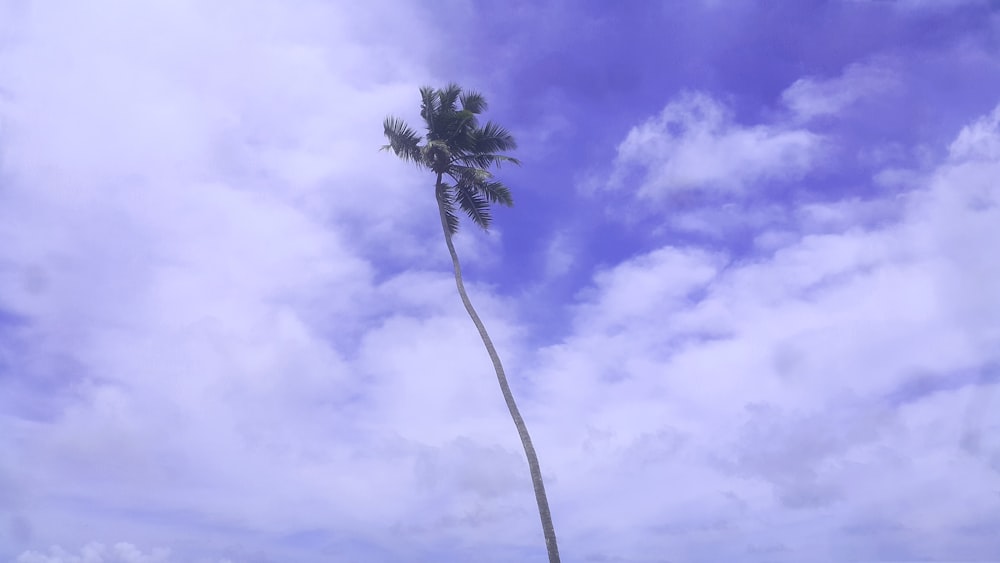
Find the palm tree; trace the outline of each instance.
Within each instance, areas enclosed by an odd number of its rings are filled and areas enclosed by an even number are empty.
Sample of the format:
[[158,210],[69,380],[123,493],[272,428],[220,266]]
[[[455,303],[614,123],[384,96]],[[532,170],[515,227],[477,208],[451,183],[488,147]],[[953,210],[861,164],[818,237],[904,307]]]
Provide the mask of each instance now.
[[520,164],[518,160],[502,153],[517,148],[514,139],[506,129],[490,121],[481,126],[477,116],[486,110],[487,102],[481,94],[472,91],[464,92],[454,83],[443,89],[421,88],[421,114],[427,130],[424,140],[402,120],[389,116],[384,123],[384,133],[390,143],[381,150],[390,150],[402,159],[429,170],[435,175],[435,194],[446,245],[451,256],[457,288],[465,308],[476,327],[492,361],[503,396],[522,443],[528,463],[550,563],[559,563],[558,548],[538,460],[529,433],[511,392],[500,358],[482,321],[471,303],[464,286],[459,260],[452,239],[459,225],[456,207],[467,213],[473,222],[485,230],[491,225],[490,205],[496,203],[511,207],[513,202],[509,189],[502,183],[495,180],[489,169],[504,163]]

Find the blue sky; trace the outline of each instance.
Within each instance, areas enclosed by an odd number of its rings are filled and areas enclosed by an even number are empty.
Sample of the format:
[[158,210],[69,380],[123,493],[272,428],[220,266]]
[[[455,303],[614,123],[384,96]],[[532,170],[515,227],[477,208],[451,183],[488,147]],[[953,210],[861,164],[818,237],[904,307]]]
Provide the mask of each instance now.
[[544,561],[544,550],[525,462],[485,353],[455,291],[427,175],[380,151],[384,115],[395,114],[418,126],[418,87],[456,82],[488,96],[491,117],[512,129],[524,166],[500,171],[517,204],[495,213],[495,229],[487,235],[465,225],[456,239],[471,296],[495,339],[538,450],[564,560],[602,562],[988,561],[1000,554],[1000,289],[1000,185],[1000,14],[989,1],[945,0],[762,2],[363,2],[248,0],[55,1],[0,0],[0,560],[21,563],[170,563]]

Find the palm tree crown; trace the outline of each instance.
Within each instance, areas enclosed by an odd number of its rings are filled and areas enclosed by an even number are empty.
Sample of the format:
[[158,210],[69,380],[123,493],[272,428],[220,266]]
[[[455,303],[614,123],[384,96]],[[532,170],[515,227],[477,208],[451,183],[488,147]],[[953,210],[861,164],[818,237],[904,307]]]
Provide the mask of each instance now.
[[477,116],[487,109],[487,103],[483,96],[475,91],[463,92],[457,84],[449,84],[445,89],[421,88],[421,115],[426,125],[427,132],[424,140],[401,119],[389,116],[384,121],[384,134],[390,142],[381,149],[393,151],[397,156],[434,172],[438,178],[436,189],[438,200],[445,213],[450,234],[457,232],[459,223],[455,207],[461,208],[480,227],[487,230],[491,223],[490,205],[496,203],[511,207],[513,201],[509,189],[501,182],[495,180],[489,169],[504,163],[520,164],[518,160],[501,153],[516,149],[516,142],[506,129],[490,121],[481,126]]

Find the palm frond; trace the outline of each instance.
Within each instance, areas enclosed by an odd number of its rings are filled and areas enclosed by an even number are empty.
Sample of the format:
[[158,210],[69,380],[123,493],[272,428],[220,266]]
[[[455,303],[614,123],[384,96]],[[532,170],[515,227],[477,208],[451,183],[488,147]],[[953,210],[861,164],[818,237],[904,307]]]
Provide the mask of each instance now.
[[437,189],[436,196],[439,205],[445,216],[445,220],[448,228],[449,234],[456,234],[459,228],[459,218],[455,210],[455,199],[454,195],[456,190],[451,186],[441,181]]
[[504,128],[489,120],[482,128],[476,130],[473,134],[474,139],[473,152],[480,153],[497,153],[511,151],[517,148],[516,142],[511,134]]
[[453,155],[453,160],[461,165],[486,169],[494,167],[500,168],[503,163],[508,163],[516,165],[522,164],[518,159],[504,155],[496,154],[479,154],[475,153],[469,154],[461,154]]
[[454,83],[449,83],[445,88],[437,91],[439,103],[439,108],[441,113],[454,113],[458,111],[457,103],[462,94],[462,90],[460,86]]
[[443,138],[439,133],[442,110],[440,103],[440,98],[439,91],[430,87],[423,87],[420,89],[421,99],[421,110],[420,115],[424,120],[427,131],[427,138],[433,140]]
[[465,110],[442,114],[439,121],[440,127],[439,131],[451,147],[453,152],[461,152],[467,150],[471,147],[474,139],[473,132],[478,129],[478,121],[475,115]]
[[466,212],[473,221],[484,230],[488,230],[492,220],[490,213],[490,202],[477,190],[467,185],[457,185],[454,193],[456,201],[462,210]]
[[449,141],[453,148],[453,155],[469,154],[474,152],[475,140],[475,132],[478,127],[478,121],[473,113],[462,112],[457,115],[470,116],[468,120],[456,123],[461,127],[456,128]]
[[456,182],[456,185],[463,185],[475,183],[488,180],[493,175],[487,170],[472,166],[468,166],[452,165],[446,173]]
[[437,103],[437,96],[436,91],[433,87],[424,86],[419,89],[421,97],[421,117],[427,120],[429,115],[433,115],[439,113]]
[[487,101],[479,92],[473,91],[467,91],[462,94],[460,98],[461,105],[463,110],[475,114],[479,114],[483,112],[487,109]]
[[490,202],[503,205],[509,207],[513,206],[513,199],[510,190],[501,182],[495,181],[481,183],[476,185],[477,191],[487,198]]
[[390,150],[405,161],[421,163],[421,153],[419,146],[420,139],[419,135],[402,120],[392,116],[388,116],[384,122],[384,135],[389,140],[389,144],[382,147],[382,150]]
[[491,204],[495,203],[507,206],[513,206],[513,200],[510,190],[501,182],[493,180],[493,175],[487,170],[474,167],[454,166],[448,173],[455,181],[456,191],[468,190],[481,195]]
[[490,207],[494,204],[509,206],[513,204],[511,192],[503,183],[494,179],[490,169],[506,164],[520,164],[520,160],[502,153],[516,149],[517,144],[508,130],[491,121],[480,127],[478,116],[487,109],[487,102],[480,92],[463,90],[456,84],[452,83],[441,89],[421,87],[421,115],[427,127],[423,138],[401,120],[390,116],[384,122],[385,136],[390,142],[381,149],[390,150],[403,159],[431,169],[441,177],[446,176],[454,183],[439,182],[435,193],[449,233],[454,235],[459,229],[458,209],[462,210],[481,228],[488,229],[492,221]]

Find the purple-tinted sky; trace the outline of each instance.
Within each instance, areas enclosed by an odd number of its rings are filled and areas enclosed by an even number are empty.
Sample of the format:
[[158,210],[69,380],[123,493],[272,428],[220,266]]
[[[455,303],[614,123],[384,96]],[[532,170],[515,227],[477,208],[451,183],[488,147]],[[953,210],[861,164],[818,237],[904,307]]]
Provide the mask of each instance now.
[[679,562],[991,561],[1000,558],[1000,252],[1000,8],[986,0],[587,2],[329,2],[317,0],[0,1],[0,560],[19,563],[542,562],[544,549],[526,466],[487,357],[456,295],[427,175],[380,151],[382,118],[393,113],[419,126],[417,89],[453,81],[486,94],[493,117],[516,134],[523,166],[501,170],[517,205],[496,211],[492,234],[465,225],[456,239],[471,294],[497,343],[539,452],[564,561]]

